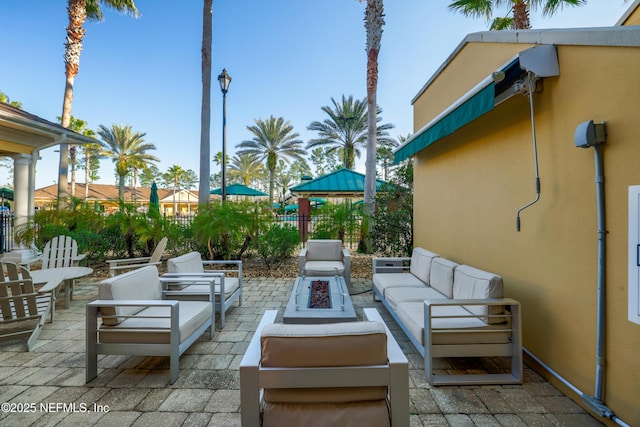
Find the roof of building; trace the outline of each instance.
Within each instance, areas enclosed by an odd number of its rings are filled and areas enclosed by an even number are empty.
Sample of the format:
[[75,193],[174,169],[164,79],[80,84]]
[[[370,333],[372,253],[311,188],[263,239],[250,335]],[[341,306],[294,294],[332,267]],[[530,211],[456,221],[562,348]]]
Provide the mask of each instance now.
[[0,140],[9,143],[0,148],[0,154],[11,154],[18,153],[29,154],[35,150],[45,148],[63,143],[76,144],[96,143],[98,141],[92,138],[81,135],[59,125],[27,112],[4,103],[0,103]]
[[[88,198],[92,200],[105,201],[112,201],[118,199],[118,186],[114,185],[100,184],[90,184]],[[57,197],[57,183],[37,189],[34,196],[35,200],[55,200]],[[151,188],[147,187],[137,187],[135,190],[135,200],[140,201],[149,201]],[[159,200],[165,200],[173,195],[173,189],[166,189],[158,188],[158,194]],[[85,183],[76,183],[75,196],[80,198],[84,198],[85,190]],[[134,193],[132,187],[126,186],[124,196],[125,201],[129,201],[134,200]],[[192,190],[183,190],[191,193],[197,198],[199,192]]]
[[[335,197],[344,196],[362,196],[364,193],[365,175],[349,169],[343,168],[302,183],[290,189],[291,193],[301,196],[331,196]],[[376,181],[376,189],[380,189],[385,182],[378,179]]]
[[561,29],[547,29],[500,31],[487,31],[468,34],[436,71],[414,97],[410,103],[414,104],[417,100],[449,65],[466,45],[472,43],[501,43],[537,45],[542,44],[561,46],[561,45],[617,47],[640,47],[640,26],[617,26],[615,27],[581,28]]

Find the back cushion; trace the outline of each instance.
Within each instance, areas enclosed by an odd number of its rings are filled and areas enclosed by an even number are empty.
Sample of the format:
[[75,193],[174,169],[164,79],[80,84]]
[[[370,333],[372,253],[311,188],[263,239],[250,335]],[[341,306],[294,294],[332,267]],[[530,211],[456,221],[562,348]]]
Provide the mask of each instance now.
[[[489,272],[484,271],[467,265],[462,265],[456,268],[454,276],[453,299],[478,299],[499,298],[503,298],[503,282],[501,277]],[[503,306],[479,306],[464,306],[467,310],[476,315],[485,316],[488,314],[495,315],[499,315],[503,313]],[[481,319],[489,323],[500,323],[504,321],[502,317],[490,318],[485,317]]]
[[429,281],[431,264],[432,259],[438,256],[438,255],[432,252],[426,250],[422,248],[414,248],[412,254],[410,268],[410,272],[428,285]]
[[167,271],[170,273],[200,273],[204,271],[203,265],[200,253],[194,251],[178,257],[169,259],[167,261]]
[[[162,296],[157,267],[155,265],[140,268],[102,281],[99,285],[99,298],[106,300],[161,300]],[[121,315],[132,315],[142,310],[144,307],[109,307],[101,308],[102,314],[106,316]],[[115,325],[125,320],[125,318],[103,318],[103,322],[107,325]]]
[[[300,367],[304,368],[379,365],[387,363],[387,337],[384,325],[378,322],[346,322],[340,323],[312,325],[272,324],[265,326],[261,335],[261,366],[266,367]],[[289,402],[308,403],[331,402],[349,402],[383,400],[387,394],[387,388],[383,386],[376,387],[288,389],[277,388],[264,390],[264,398],[266,402]]]
[[432,259],[431,266],[429,283],[431,287],[441,293],[448,298],[453,298],[454,271],[460,265],[445,258],[437,257]]
[[342,240],[309,240],[307,243],[307,260],[311,261],[330,260],[342,260]]
[[313,325],[271,324],[264,327],[261,336],[261,358],[262,366],[293,367],[326,367],[372,365],[385,364],[387,360],[386,350],[387,340],[385,326],[378,322],[345,322]]

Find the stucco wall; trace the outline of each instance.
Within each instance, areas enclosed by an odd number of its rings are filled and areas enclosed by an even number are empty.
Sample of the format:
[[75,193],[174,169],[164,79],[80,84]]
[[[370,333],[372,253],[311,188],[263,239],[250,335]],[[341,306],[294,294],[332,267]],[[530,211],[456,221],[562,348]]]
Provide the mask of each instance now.
[[[519,95],[502,104],[488,114],[416,155],[415,160],[415,244],[437,252],[451,259],[501,274],[505,281],[505,293],[522,302],[524,345],[585,393],[593,395],[595,378],[597,259],[597,238],[594,150],[575,148],[573,140],[576,125],[590,119],[607,122],[608,138],[604,152],[606,181],[607,237],[607,348],[605,401],[624,421],[640,425],[640,326],[627,322],[627,190],[629,185],[640,184],[640,120],[637,115],[640,86],[636,71],[640,69],[640,48],[558,46],[561,76],[544,79],[543,92],[534,96],[539,165],[542,188],[541,201],[521,213],[522,229],[516,232],[516,211],[535,198],[535,180],[530,115],[527,97]],[[448,104],[440,99],[446,86],[463,93],[526,45],[470,43],[414,104],[415,130],[419,129]],[[482,65],[479,72],[469,69],[474,62]],[[486,65],[485,52],[494,63]]]

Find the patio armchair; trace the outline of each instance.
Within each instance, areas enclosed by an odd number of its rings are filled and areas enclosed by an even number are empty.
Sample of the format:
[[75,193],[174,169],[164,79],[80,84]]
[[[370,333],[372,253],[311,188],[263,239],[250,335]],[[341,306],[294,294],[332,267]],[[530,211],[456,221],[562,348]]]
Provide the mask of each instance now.
[[51,293],[40,294],[36,292],[28,271],[23,267],[11,262],[0,262],[0,341],[8,341],[27,336],[27,350],[31,351],[35,345],[46,321],[47,316],[51,309]]
[[241,422],[243,427],[295,425],[309,427],[335,425],[376,426],[409,426],[409,396],[408,361],[375,308],[364,308],[365,321],[310,325],[274,324],[277,310],[266,311],[240,363]]
[[180,301],[164,299],[156,266],[146,266],[102,281],[99,285],[99,299],[86,305],[86,382],[90,381],[98,375],[97,354],[115,355],[170,356],[170,382],[174,383],[179,375],[179,357],[210,328],[210,339],[213,339],[215,313],[211,301]]
[[[225,328],[225,313],[237,299],[238,305],[242,305],[243,280],[242,275],[242,260],[202,260],[200,253],[195,251],[167,260],[167,273],[161,276],[161,280],[166,291],[166,295],[178,300],[210,300],[209,284],[202,282],[207,278],[215,279],[215,287],[214,298],[215,310],[219,313],[221,328]],[[213,266],[224,267],[220,269],[206,269]]]
[[86,254],[78,254],[78,244],[71,236],[61,235],[55,237],[46,243],[42,255],[42,269],[69,267],[74,267],[79,266],[80,261],[84,260]]
[[343,277],[348,287],[350,284],[350,254],[348,250],[343,248],[342,240],[317,239],[307,240],[306,247],[302,249],[298,257],[299,271],[299,275],[312,277],[319,276],[331,276],[338,275]]
[[109,272],[111,277],[127,271],[149,265],[161,265],[161,258],[165,250],[167,243],[167,237],[163,237],[156,246],[150,257],[142,257],[123,259],[109,260],[105,261],[109,264]]

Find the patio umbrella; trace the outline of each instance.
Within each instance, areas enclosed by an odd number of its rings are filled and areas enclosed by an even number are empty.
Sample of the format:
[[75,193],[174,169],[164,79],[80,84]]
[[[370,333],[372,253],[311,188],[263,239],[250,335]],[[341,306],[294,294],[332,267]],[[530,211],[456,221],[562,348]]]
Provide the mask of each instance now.
[[[226,195],[251,196],[267,196],[267,194],[258,190],[249,187],[241,184],[231,184],[226,187]],[[210,194],[222,195],[222,188],[216,188],[218,189],[211,190]]]
[[14,197],[14,191],[6,187],[1,187],[0,190],[0,195],[3,201],[6,199],[13,201]]
[[159,212],[159,199],[157,186],[155,182],[156,181],[154,181],[151,186],[150,196],[149,207],[149,211],[152,211]]

